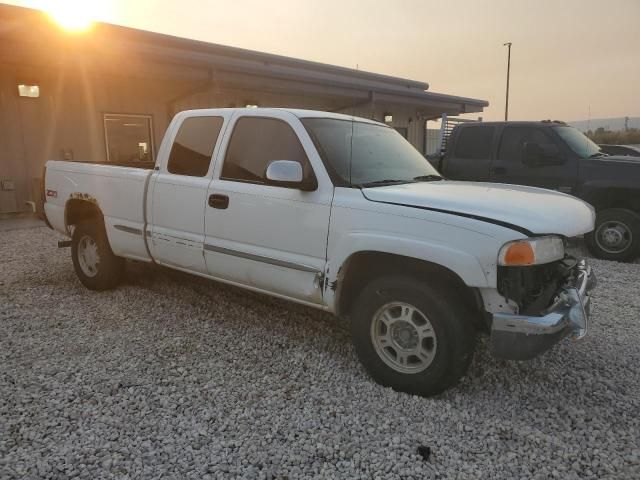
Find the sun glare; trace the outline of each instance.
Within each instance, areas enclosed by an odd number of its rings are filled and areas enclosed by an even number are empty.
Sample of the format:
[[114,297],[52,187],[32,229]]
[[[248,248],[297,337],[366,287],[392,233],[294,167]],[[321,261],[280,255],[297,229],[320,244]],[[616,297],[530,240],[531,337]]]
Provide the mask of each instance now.
[[66,30],[72,32],[82,32],[90,29],[94,21],[98,19],[101,15],[100,7],[104,6],[103,2],[76,0],[56,0],[47,2],[43,9],[50,15],[53,20]]

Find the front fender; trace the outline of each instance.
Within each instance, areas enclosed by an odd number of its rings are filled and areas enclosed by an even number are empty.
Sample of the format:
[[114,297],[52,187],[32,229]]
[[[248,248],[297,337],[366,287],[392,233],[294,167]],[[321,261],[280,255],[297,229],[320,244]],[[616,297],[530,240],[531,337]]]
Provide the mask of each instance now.
[[585,182],[582,186],[579,194],[582,199],[598,209],[604,207],[608,207],[617,204],[626,208],[636,209],[640,208],[640,189],[635,185],[630,184],[628,181],[615,183],[607,180],[596,180]]
[[[433,263],[448,269],[460,277],[465,284],[471,287],[485,288],[490,286],[490,282],[479,260],[471,254],[451,246],[429,240],[407,237],[399,237],[383,233],[363,232],[351,232],[341,238],[331,255],[327,272],[328,286],[337,281],[341,269],[353,254],[364,252],[378,252],[412,258]],[[327,289],[325,293],[327,305],[333,306],[335,302],[335,292],[331,289]]]

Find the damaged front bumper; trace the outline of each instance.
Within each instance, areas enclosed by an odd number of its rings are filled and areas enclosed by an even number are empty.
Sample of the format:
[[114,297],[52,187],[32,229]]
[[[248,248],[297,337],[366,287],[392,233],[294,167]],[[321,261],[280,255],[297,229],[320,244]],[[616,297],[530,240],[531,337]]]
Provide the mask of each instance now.
[[580,339],[586,336],[590,311],[590,298],[589,293],[596,285],[595,274],[585,260],[581,260],[575,267],[575,271],[570,281],[559,289],[551,305],[538,316],[533,316],[503,313],[494,313],[491,330],[491,347],[494,355],[501,358],[516,360],[527,360],[533,358],[549,349],[565,336],[570,335],[575,339]]

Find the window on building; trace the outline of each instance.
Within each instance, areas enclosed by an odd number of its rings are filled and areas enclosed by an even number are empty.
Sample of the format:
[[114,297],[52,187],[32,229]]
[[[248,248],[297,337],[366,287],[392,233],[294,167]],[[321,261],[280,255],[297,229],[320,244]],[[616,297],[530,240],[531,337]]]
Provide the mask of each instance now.
[[18,84],[18,93],[20,97],[25,97],[38,98],[40,95],[40,89],[38,85],[34,85]]
[[226,154],[221,175],[221,179],[257,183],[264,183],[266,170],[270,162],[276,160],[288,160],[300,162],[303,167],[303,178],[312,178],[313,174],[311,166],[297,135],[289,125],[282,121],[274,119],[257,117],[245,117],[238,120],[235,126]]
[[104,125],[107,156],[107,162],[124,163],[142,161],[153,161],[152,119],[149,115],[104,114]]
[[524,127],[506,127],[502,135],[498,155],[498,160],[506,160],[512,162],[521,162],[523,158],[524,144],[530,142],[541,144],[552,144],[553,141],[546,132],[538,128]]
[[469,127],[462,127],[457,139],[456,140],[457,145],[455,151],[455,157],[462,159],[487,159],[491,158],[491,150],[494,131],[494,127],[488,126],[473,126]]
[[394,127],[394,128],[403,138],[407,139],[408,137],[408,128],[404,127]]
[[208,171],[216,143],[223,124],[223,117],[201,116],[186,118],[181,125],[173,143],[169,157],[167,169],[170,173],[200,177],[206,176]]

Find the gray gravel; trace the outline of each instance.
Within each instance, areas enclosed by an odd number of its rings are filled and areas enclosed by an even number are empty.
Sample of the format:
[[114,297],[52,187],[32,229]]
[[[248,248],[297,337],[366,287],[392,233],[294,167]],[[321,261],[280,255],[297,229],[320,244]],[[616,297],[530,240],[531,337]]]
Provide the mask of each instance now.
[[[488,356],[486,341],[482,342],[468,376],[455,388],[433,400],[397,393],[374,384],[358,364],[345,327],[328,315],[214,283],[141,264],[128,264],[126,284],[111,292],[97,293],[84,289],[74,276],[68,250],[56,249],[56,236],[44,227],[0,232],[0,478],[9,478],[361,478],[640,478],[640,296],[640,266],[593,261],[600,281],[595,297],[591,334],[579,344],[567,340],[542,357],[527,363],[499,361]],[[416,452],[420,445],[432,449],[427,461]]]

